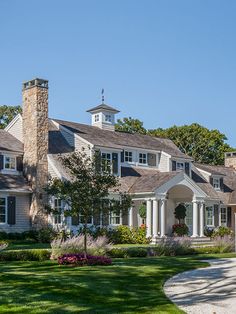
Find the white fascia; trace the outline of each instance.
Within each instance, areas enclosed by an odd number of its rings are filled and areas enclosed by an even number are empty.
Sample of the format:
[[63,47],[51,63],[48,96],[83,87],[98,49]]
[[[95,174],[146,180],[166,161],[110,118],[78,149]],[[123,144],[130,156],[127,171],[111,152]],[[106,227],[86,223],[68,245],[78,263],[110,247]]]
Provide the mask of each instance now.
[[54,163],[54,162],[50,156],[51,155],[46,156],[48,157],[48,162],[56,174],[59,179],[62,179],[63,178],[61,174]]
[[195,197],[200,199],[203,198],[207,198],[208,196],[201,188],[196,185],[194,181],[190,178],[182,171],[158,188],[155,190],[156,194],[165,194],[173,187],[177,185],[183,185],[191,189],[195,196]]
[[4,130],[6,131],[10,131],[8,130],[20,119],[22,122],[22,117],[20,113],[18,114],[17,114],[13,120],[6,126]]
[[210,176],[212,175],[213,174],[205,170],[202,170],[202,169],[195,166],[194,167],[200,172],[202,172],[209,176]]

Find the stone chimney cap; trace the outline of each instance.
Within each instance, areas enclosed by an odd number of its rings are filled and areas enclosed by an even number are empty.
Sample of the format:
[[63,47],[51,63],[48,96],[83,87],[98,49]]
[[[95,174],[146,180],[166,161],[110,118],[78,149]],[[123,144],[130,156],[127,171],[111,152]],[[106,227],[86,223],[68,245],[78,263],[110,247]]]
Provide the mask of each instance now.
[[35,87],[39,87],[48,89],[48,80],[36,78],[35,79],[28,81],[23,82],[23,90],[24,90]]
[[226,152],[225,154],[225,158],[232,158],[232,157],[236,158],[236,152],[234,151],[230,152]]

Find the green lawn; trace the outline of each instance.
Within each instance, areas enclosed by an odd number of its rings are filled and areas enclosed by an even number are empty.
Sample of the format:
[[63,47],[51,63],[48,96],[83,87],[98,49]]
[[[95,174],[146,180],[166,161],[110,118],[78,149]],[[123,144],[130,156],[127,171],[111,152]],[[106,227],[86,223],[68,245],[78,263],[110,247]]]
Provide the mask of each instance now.
[[166,279],[179,272],[206,265],[193,257],[160,257],[158,258],[147,258],[117,259],[113,266],[99,267],[91,267],[75,268],[63,266],[59,266],[54,262],[16,262],[0,263],[0,271],[1,275],[0,286],[0,313],[22,313],[26,314],[31,313],[35,314],[40,313],[155,313],[182,313],[165,296],[162,288]]

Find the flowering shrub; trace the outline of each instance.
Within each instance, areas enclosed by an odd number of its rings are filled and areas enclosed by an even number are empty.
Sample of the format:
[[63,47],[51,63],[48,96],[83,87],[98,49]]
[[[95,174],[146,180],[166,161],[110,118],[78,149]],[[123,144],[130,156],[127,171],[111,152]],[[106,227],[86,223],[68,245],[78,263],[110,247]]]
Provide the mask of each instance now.
[[0,251],[4,250],[6,247],[7,249],[8,243],[4,241],[0,241]]
[[63,255],[58,257],[58,261],[59,265],[66,265],[83,266],[87,265],[89,266],[100,265],[104,266],[113,264],[112,263],[112,260],[109,258],[103,256],[99,256],[87,255],[85,258],[84,254],[65,254]]
[[233,237],[234,233],[233,232],[230,228],[224,226],[220,226],[216,228],[215,228],[212,235],[212,238],[220,237],[224,237],[226,235]]
[[229,235],[226,235],[222,236],[218,236],[214,238],[215,245],[215,249],[216,247],[218,253],[226,253],[233,252],[234,250],[234,239]]
[[[51,242],[52,253],[51,258],[53,259],[57,258],[62,255],[67,254],[79,254],[84,252],[84,235],[80,235],[78,236],[74,236],[64,241],[60,240],[61,239],[56,239]],[[91,255],[97,255],[102,256],[106,255],[107,251],[111,248],[111,244],[110,244],[108,239],[105,236],[101,237],[96,238],[98,239],[93,239],[93,237],[89,235],[87,235],[87,253]]]
[[181,236],[188,235],[189,230],[187,225],[183,223],[184,224],[174,224],[172,227],[172,232],[175,236],[178,235],[176,236]]

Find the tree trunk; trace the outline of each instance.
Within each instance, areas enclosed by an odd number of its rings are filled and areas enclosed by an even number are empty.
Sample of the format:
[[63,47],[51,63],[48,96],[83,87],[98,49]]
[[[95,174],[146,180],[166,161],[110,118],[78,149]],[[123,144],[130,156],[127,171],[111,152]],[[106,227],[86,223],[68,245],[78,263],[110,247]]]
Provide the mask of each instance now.
[[87,255],[87,218],[85,218],[84,229],[84,256],[86,259]]

